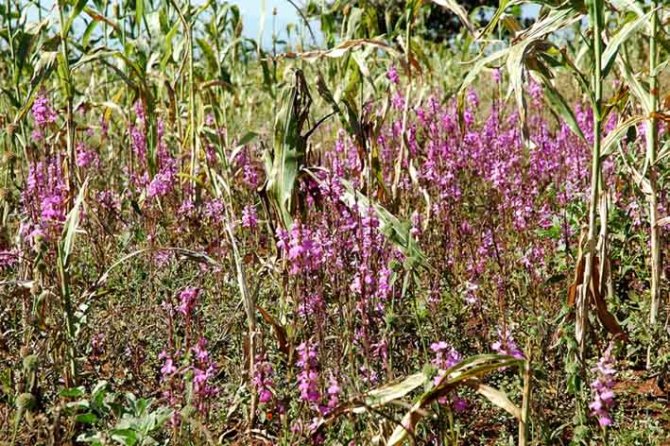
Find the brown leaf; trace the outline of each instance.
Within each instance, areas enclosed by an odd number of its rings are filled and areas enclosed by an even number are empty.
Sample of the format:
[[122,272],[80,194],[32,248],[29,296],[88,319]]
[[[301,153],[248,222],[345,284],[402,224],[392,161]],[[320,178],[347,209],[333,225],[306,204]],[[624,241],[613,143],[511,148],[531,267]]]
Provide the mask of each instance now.
[[616,337],[620,337],[625,340],[627,339],[627,335],[623,331],[615,317],[608,311],[606,303],[602,295],[598,278],[600,277],[598,263],[598,259],[594,258],[594,270],[591,278],[590,297],[595,306],[597,317],[606,330]]
[[582,284],[584,276],[585,264],[585,259],[580,252],[577,265],[575,272],[573,283],[569,286],[568,293],[567,305],[573,308],[576,302],[577,287]]
[[659,120],[666,122],[670,122],[670,114],[668,114],[660,112],[653,112],[652,111],[651,116]]
[[276,338],[277,338],[278,346],[279,350],[288,356],[289,354],[289,346],[287,334],[286,329],[268,312],[260,306],[256,305],[257,310],[260,312],[265,322],[271,325]]

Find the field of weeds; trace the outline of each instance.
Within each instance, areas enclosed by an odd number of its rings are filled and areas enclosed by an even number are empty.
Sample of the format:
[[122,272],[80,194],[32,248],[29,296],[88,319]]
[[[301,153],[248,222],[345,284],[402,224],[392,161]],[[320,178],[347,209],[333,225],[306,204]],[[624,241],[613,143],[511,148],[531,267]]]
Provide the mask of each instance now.
[[237,2],[174,0],[2,0],[0,15],[0,445],[9,445],[622,445],[670,445],[670,304],[668,298],[670,207],[670,8],[663,0],[343,1],[288,2],[299,21],[285,30],[271,29],[272,41],[248,38]]

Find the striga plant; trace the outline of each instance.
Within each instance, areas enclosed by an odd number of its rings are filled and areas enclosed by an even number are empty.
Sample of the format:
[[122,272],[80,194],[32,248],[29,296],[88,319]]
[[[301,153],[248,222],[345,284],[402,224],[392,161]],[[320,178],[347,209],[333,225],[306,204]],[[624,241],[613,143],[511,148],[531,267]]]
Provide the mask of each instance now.
[[[669,220],[668,63],[670,7],[661,1],[609,0],[504,0],[493,6],[468,1],[346,2],[333,1],[285,2],[297,22],[285,28],[283,7],[258,11],[270,24],[250,35],[249,6],[243,2],[168,0],[81,0],[41,1],[7,0],[0,5],[0,210],[0,443],[17,444],[427,444],[663,444],[670,429],[664,407],[668,386],[667,228]],[[448,26],[434,22],[435,12],[449,20]]]

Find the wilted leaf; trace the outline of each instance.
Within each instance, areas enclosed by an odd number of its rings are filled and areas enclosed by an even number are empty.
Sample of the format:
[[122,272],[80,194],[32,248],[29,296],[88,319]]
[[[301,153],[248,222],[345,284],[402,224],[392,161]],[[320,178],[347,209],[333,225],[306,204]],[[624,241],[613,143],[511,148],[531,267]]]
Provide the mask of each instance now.
[[608,310],[599,285],[599,269],[597,259],[594,259],[594,271],[591,278],[590,296],[595,307],[597,316],[604,328],[610,333],[615,336],[619,336],[623,339],[627,339],[627,337],[616,319]]
[[331,58],[339,58],[351,51],[365,46],[374,47],[372,48],[383,50],[396,57],[400,56],[400,53],[395,49],[383,41],[374,39],[351,39],[343,42],[331,49],[327,50],[317,50],[298,53],[292,52],[288,52],[277,56],[277,58],[298,59],[306,60],[311,62],[316,61],[324,57]]
[[271,325],[277,339],[278,345],[279,350],[288,356],[290,352],[289,351],[289,347],[287,333],[285,328],[268,312],[260,306],[256,305],[256,309],[260,312],[265,322]]
[[517,419],[521,419],[521,409],[508,398],[507,394],[498,389],[492,387],[478,382],[475,386],[476,392],[488,399],[493,404],[503,409]]
[[609,133],[602,143],[601,153],[601,157],[606,157],[614,151],[618,144],[626,134],[629,128],[643,122],[647,119],[645,116],[634,116],[618,124],[618,125],[614,130]]
[[394,400],[401,398],[405,396],[414,390],[424,385],[429,379],[424,373],[420,372],[409,376],[398,382],[387,384],[379,388],[373,390],[364,395],[365,406],[353,409],[354,413],[360,413],[365,411],[367,407],[380,407]]
[[69,258],[74,246],[74,240],[78,229],[82,207],[88,183],[88,178],[86,178],[80,189],[74,204],[66,219],[63,236],[63,265],[67,267]]
[[445,8],[449,10],[456,15],[463,24],[467,28],[469,32],[473,34],[475,33],[475,29],[473,25],[470,21],[466,10],[454,0],[432,0],[432,2]]
[[[512,366],[519,366],[525,362],[511,356],[491,354],[484,354],[471,357],[446,370],[442,378],[435,387],[421,395],[411,409],[406,413],[401,422],[396,428],[387,442],[389,446],[402,444],[409,434],[415,432],[416,427],[426,414],[426,408],[433,402],[452,391],[460,385],[479,386],[479,378],[493,371]],[[502,403],[501,399],[497,397],[497,401]]]

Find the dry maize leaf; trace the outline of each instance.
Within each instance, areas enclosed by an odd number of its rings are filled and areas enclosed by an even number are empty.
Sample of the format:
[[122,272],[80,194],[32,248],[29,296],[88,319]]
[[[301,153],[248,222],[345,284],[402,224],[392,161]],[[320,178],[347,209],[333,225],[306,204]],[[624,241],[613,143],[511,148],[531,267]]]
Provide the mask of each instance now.
[[510,400],[505,392],[487,385],[480,383],[474,385],[476,392],[488,399],[493,404],[504,410],[519,420],[521,419],[521,409]]
[[604,328],[613,335],[622,337],[623,339],[627,339],[626,335],[623,331],[615,317],[608,311],[606,303],[602,295],[598,278],[600,276],[597,257],[594,260],[594,270],[591,278],[590,297],[596,309],[597,316]]
[[581,252],[580,255],[575,272],[573,283],[569,286],[567,303],[569,307],[573,307],[575,305],[578,288],[578,286],[582,284],[584,275],[585,265],[585,260]]
[[260,312],[262,317],[265,322],[272,326],[274,333],[278,343],[278,347],[284,354],[289,355],[289,346],[287,334],[286,329],[268,312],[260,306],[256,305],[256,309]]

